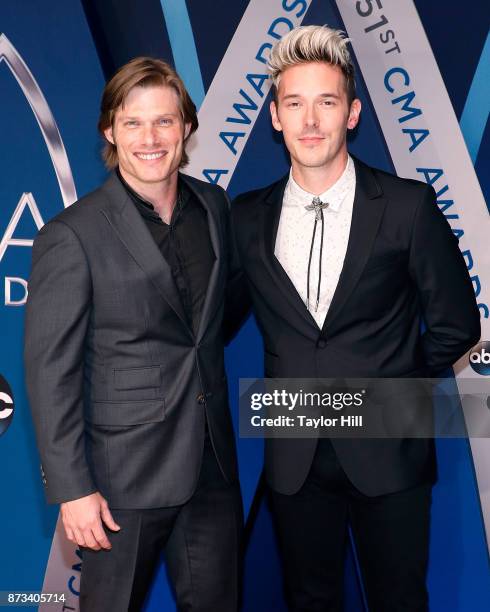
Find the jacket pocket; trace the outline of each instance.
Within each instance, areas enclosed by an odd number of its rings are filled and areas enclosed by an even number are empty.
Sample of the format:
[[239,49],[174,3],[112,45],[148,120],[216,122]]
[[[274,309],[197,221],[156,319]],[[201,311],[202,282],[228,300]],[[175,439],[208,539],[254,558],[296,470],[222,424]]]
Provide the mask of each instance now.
[[122,402],[116,401],[99,401],[91,402],[85,415],[86,420],[95,425],[116,426],[128,426],[149,423],[160,422],[165,419],[165,403],[163,399],[153,401],[139,400]]
[[160,366],[151,366],[147,367],[128,368],[120,369],[114,369],[114,388],[117,390],[131,390],[149,388],[159,388],[161,383],[161,375]]

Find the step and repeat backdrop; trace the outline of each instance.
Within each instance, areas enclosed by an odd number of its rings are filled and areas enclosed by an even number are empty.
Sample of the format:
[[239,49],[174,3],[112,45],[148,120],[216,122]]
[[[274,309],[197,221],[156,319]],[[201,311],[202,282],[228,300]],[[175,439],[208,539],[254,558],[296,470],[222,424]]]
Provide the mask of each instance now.
[[[0,590],[66,592],[68,597],[58,610],[77,610],[82,554],[62,537],[56,508],[45,503],[38,456],[24,387],[22,357],[24,311],[33,238],[45,222],[101,183],[106,175],[100,156],[101,143],[96,130],[101,91],[107,78],[121,65],[136,55],[153,55],[171,61],[181,75],[199,111],[200,127],[192,142],[187,173],[225,187],[231,196],[272,182],[289,170],[282,142],[273,134],[268,109],[270,87],[264,65],[273,42],[299,24],[326,24],[348,32],[358,72],[358,91],[363,107],[361,123],[350,143],[351,152],[371,165],[434,185],[440,206],[457,237],[469,269],[482,318],[482,341],[490,340],[490,229],[488,208],[490,147],[488,120],[490,101],[490,44],[488,36],[488,4],[483,0],[462,3],[439,0],[237,0],[233,2],[198,0],[93,0],[53,1],[44,6],[34,0],[0,4],[0,341],[0,436],[1,502]],[[490,440],[482,439],[437,440],[439,479],[434,489],[429,576],[431,611],[477,612],[490,609]],[[245,578],[242,609],[255,612],[285,611],[277,549],[261,477],[263,444],[260,440],[237,438],[246,524]],[[238,378],[262,376],[262,346],[254,320],[250,319],[226,353],[231,405],[237,424]],[[353,612],[367,610],[353,548],[346,557],[346,609]],[[176,610],[162,562],[145,610]],[[446,374],[453,379],[489,376],[490,368],[472,368],[466,357]]]

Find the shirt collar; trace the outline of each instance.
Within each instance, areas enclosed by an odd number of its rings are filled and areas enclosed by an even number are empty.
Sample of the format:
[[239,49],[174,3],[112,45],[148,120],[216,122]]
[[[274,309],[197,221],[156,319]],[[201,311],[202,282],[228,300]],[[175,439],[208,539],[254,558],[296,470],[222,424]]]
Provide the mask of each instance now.
[[[114,171],[128,194],[141,212],[147,213],[144,215],[155,220],[160,220],[159,216],[155,211],[153,205],[134,190],[125,180],[120,172],[119,167]],[[187,187],[181,177],[179,172],[177,191],[180,196],[182,206],[185,205],[189,197],[189,192]]]
[[[347,164],[342,174],[336,182],[328,189],[318,196],[322,202],[329,202],[328,210],[332,210],[338,212],[347,195],[355,186],[355,169],[353,159],[348,155]],[[291,168],[288,183],[286,189],[286,200],[292,205],[304,206],[310,204],[315,195],[305,190],[294,180]]]

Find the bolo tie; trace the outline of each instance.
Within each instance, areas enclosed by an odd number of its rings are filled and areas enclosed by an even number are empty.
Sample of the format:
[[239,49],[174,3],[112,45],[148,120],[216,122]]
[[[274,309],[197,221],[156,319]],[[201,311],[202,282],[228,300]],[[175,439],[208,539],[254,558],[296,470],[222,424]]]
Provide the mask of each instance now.
[[318,222],[321,221],[320,253],[319,254],[319,270],[316,301],[315,312],[317,312],[319,304],[321,286],[322,270],[322,259],[324,236],[324,217],[323,210],[327,208],[329,204],[321,201],[319,197],[315,196],[313,199],[311,204],[305,206],[305,210],[309,211],[313,210],[315,213],[315,218],[313,232],[311,242],[309,257],[307,275],[307,293],[306,306],[309,312],[310,308],[310,278],[311,264]]

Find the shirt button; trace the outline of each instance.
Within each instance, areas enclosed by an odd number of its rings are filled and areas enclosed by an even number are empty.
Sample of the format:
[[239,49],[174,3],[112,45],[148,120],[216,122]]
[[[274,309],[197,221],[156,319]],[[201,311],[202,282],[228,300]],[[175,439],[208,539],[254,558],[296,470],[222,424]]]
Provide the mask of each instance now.
[[197,397],[197,402],[201,405],[203,405],[205,402],[205,398],[204,394],[200,393]]
[[320,338],[317,342],[317,348],[323,349],[324,348],[327,346],[327,342],[324,338]]

